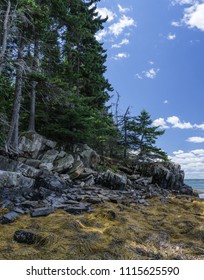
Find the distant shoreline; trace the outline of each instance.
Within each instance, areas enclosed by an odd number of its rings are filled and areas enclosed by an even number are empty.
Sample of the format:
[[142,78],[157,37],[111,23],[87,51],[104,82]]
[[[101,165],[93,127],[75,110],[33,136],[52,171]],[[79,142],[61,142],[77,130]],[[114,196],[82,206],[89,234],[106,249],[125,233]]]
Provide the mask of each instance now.
[[197,192],[198,192],[198,194],[204,193],[204,179],[184,179],[184,183],[190,186]]

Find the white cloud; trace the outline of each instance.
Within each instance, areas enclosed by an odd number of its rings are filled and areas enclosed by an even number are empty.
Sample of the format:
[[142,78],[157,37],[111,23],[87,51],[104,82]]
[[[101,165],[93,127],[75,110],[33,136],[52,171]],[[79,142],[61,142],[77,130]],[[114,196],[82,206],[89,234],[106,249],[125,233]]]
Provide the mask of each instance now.
[[181,122],[179,118],[176,116],[171,116],[173,117],[168,117],[166,121],[171,124],[172,124],[173,129],[174,128],[187,129],[193,128],[193,125],[189,122]]
[[171,25],[175,27],[179,27],[182,26],[181,22],[176,21],[172,21],[171,24]]
[[117,37],[118,36],[123,32],[125,28],[133,26],[136,26],[136,23],[134,19],[130,17],[125,16],[127,15],[122,15],[122,16],[117,23],[113,23],[110,27],[109,25],[109,30],[110,34],[112,34]]
[[164,118],[159,118],[153,121],[153,126],[160,126],[161,129],[165,129],[170,127],[167,125],[165,120],[164,119]]
[[[171,126],[172,128],[187,129],[197,129],[204,130],[204,123],[198,124],[193,124],[189,122],[181,121],[179,117],[177,116],[170,116],[172,117],[168,117],[165,121],[163,118],[159,118],[159,120],[163,120],[166,122],[163,124],[167,125],[171,124],[173,126]],[[165,99],[164,104],[167,104],[168,102],[168,100],[166,100]],[[194,137],[190,138],[188,138],[192,140],[193,138]],[[194,141],[196,138],[195,136]]]
[[118,60],[128,58],[129,56],[129,54],[127,53],[119,53],[112,57],[114,60]]
[[126,45],[128,45],[130,41],[129,40],[125,38],[126,39],[123,39],[120,43],[116,44],[114,44],[113,43],[112,48],[121,48],[121,46]]
[[168,104],[168,100],[164,100],[163,104],[164,102],[164,104]]
[[129,10],[130,12],[130,8],[128,8],[122,7],[119,3],[118,6],[119,12],[124,13],[128,12]]
[[151,65],[154,65],[154,61],[149,61],[150,66]]
[[147,71],[143,71],[143,73],[145,76],[146,77],[150,79],[155,79],[157,75],[160,70],[158,67],[158,69],[152,68]]
[[197,1],[195,0],[171,0],[172,5],[178,5],[176,4],[183,5],[190,5],[195,3]]
[[173,156],[170,157],[171,160],[176,163],[181,165],[181,167],[185,172],[185,178],[195,178],[199,179],[200,178],[204,178],[204,149],[198,149],[196,150],[192,150],[188,152],[187,152],[180,150],[173,152]]
[[141,80],[142,79],[144,78],[138,73],[136,75],[135,73],[135,78],[137,78]]
[[199,129],[204,130],[204,123],[200,124],[195,124],[194,127]]
[[167,37],[168,40],[175,40],[176,38],[176,34],[169,33]]
[[202,4],[196,4],[190,7],[191,8],[186,8],[184,12],[185,12],[185,14],[183,18],[183,22],[188,26],[191,28],[196,28],[202,31],[204,31],[204,3],[200,3]]
[[108,33],[107,30],[103,29],[104,30],[99,31],[95,36],[98,41],[100,41],[106,37]]
[[116,16],[116,14],[110,10],[105,7],[101,8],[97,8],[98,15],[102,17],[101,18],[105,19],[107,16],[108,18],[107,22],[108,21],[112,21]]
[[184,25],[188,26],[190,28],[196,28],[202,31],[204,31],[204,0],[173,0],[170,2],[174,5],[178,5],[176,4],[183,5],[187,5],[190,7],[184,8],[184,15],[182,19],[178,21],[174,21],[170,24],[173,26],[177,26],[176,27]]
[[194,143],[204,143],[204,137],[189,137],[186,141]]

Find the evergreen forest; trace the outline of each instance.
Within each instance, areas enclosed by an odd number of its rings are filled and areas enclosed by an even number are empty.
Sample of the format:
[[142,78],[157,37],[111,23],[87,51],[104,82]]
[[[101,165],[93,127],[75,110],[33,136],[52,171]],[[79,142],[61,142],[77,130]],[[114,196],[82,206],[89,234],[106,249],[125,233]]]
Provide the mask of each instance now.
[[134,151],[137,156],[143,159],[148,156],[159,156],[163,159],[168,158],[164,151],[156,147],[156,139],[165,132],[154,125],[149,113],[143,110],[139,116],[131,116],[129,107],[123,116],[110,113],[111,109],[107,105],[113,90],[110,82],[105,78],[107,53],[102,43],[98,42],[95,36],[98,31],[102,30],[107,19],[102,19],[97,12],[97,3],[101,0],[0,0],[0,148],[8,154],[18,154],[18,144],[19,138],[24,131],[36,132],[56,141],[66,145],[70,150],[75,143],[86,143],[95,149],[102,155],[127,158],[130,151]]

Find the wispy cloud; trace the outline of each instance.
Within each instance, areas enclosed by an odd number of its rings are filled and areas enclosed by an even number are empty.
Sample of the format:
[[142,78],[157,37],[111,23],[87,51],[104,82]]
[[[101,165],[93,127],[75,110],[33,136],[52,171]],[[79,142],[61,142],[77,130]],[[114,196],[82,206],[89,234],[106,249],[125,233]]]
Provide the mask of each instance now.
[[168,40],[175,40],[176,38],[176,34],[169,33],[167,37]]
[[136,73],[135,76],[135,78],[142,80],[144,78],[138,73]]
[[96,12],[97,11],[99,16],[104,19],[107,18],[109,19],[107,21],[109,22],[115,19],[117,16],[114,12],[109,9],[108,9],[105,7],[101,8],[97,8]]
[[[124,7],[119,4],[113,9],[107,8],[106,7],[100,8],[97,9],[98,15],[102,18],[108,18],[107,22],[104,25],[104,29],[97,32],[95,36],[98,41],[102,41],[111,42],[112,44],[111,48],[121,48],[121,47],[129,44],[130,42],[129,38],[127,39],[132,33],[133,27],[134,29],[137,25],[136,20],[132,17],[128,15],[128,13],[131,9],[128,7]],[[121,42],[117,43],[116,40],[117,40],[119,36],[124,38]]]
[[122,15],[119,20],[118,22],[114,23],[110,26],[109,26],[108,30],[109,28],[109,33],[117,37],[118,36],[122,33],[123,33],[123,32],[127,27],[136,26],[136,23],[134,19],[125,15]]
[[95,36],[98,41],[102,41],[107,35],[108,34],[107,30],[103,29],[104,30],[99,31]]
[[118,6],[119,12],[124,13],[128,13],[126,12],[130,11],[130,8],[122,7],[119,3]]
[[[158,72],[161,70],[158,68],[153,68],[153,67],[147,70],[144,70],[139,73],[136,73],[134,76],[135,78],[140,79],[140,80],[145,78],[149,79],[153,79],[152,80],[156,78],[158,74]],[[148,65],[149,63],[152,67],[155,63],[152,61],[148,61]]]
[[173,21],[172,20],[171,25],[175,27],[179,27],[182,26],[181,22],[177,21]]
[[176,4],[183,5],[188,5],[193,4],[197,1],[195,0],[171,0],[171,4],[174,5],[178,5]]
[[150,65],[154,65],[154,61],[150,61],[148,62]]
[[117,60],[125,59],[129,57],[129,54],[127,53],[119,53],[115,55],[112,57],[112,59]]
[[115,48],[120,48],[124,45],[128,45],[130,43],[129,39],[126,38],[124,39],[119,43],[118,44],[114,44],[110,47]]
[[147,78],[151,79],[155,79],[157,75],[160,70],[159,68],[155,69],[157,68],[152,68],[147,71],[143,71],[144,76]]
[[164,100],[163,104],[164,102],[164,104],[168,104],[168,100]]

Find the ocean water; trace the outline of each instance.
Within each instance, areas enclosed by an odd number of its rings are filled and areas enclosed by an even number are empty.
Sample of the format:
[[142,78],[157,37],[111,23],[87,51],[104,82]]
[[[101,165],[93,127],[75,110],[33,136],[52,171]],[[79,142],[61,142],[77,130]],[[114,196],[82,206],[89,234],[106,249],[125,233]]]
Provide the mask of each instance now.
[[184,182],[185,184],[191,186],[192,188],[201,192],[204,193],[204,179],[185,179]]

